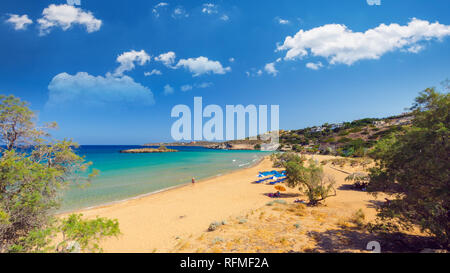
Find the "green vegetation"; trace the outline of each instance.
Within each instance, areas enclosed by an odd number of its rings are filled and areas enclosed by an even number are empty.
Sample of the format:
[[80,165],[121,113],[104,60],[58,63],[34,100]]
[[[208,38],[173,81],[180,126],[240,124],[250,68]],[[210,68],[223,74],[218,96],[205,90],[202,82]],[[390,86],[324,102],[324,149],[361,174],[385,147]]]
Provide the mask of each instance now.
[[280,147],[290,146],[292,151],[312,154],[317,153],[328,155],[331,154],[346,157],[362,157],[366,156],[368,151],[372,148],[378,140],[386,137],[395,132],[401,132],[404,128],[409,126],[409,121],[408,117],[412,114],[403,114],[403,115],[381,119],[367,118],[339,124],[328,124],[326,123],[319,127],[310,127],[298,130],[284,131],[280,132]]
[[275,153],[271,155],[271,161],[273,162],[273,166],[274,168],[278,168],[282,167],[286,168],[286,164],[289,162],[295,162],[298,164],[303,164],[303,162],[307,159],[303,156],[299,156],[295,153],[291,152],[286,152],[284,153]]
[[441,94],[431,88],[421,92],[412,108],[414,119],[411,127],[404,129],[401,133],[394,131],[387,137],[378,142],[371,154],[378,165],[370,170],[370,181],[367,190],[375,194],[380,191],[388,194],[393,198],[379,208],[378,223],[372,226],[376,230],[395,230],[417,226],[423,231],[433,235],[443,248],[450,249],[450,218],[450,170],[449,162],[450,148],[449,140],[450,136],[450,97],[449,93]]
[[1,133],[0,138],[6,149],[1,148],[0,167],[0,252],[61,252],[84,251],[102,251],[98,244],[101,237],[119,235],[118,221],[101,218],[93,220],[83,220],[80,215],[71,215],[65,219],[57,219],[51,214],[60,204],[60,191],[70,183],[86,185],[99,173],[95,170],[87,173],[91,163],[85,161],[72,150],[78,145],[70,140],[54,141],[49,140],[48,129],[55,128],[56,124],[48,124],[40,128],[36,127],[34,113],[28,108],[28,104],[13,96],[0,96],[0,123]]
[[325,176],[321,165],[310,159],[307,166],[304,163],[304,159],[297,155],[289,156],[288,161],[283,161],[283,164],[286,169],[287,181],[287,185],[290,187],[299,187],[309,199],[309,205],[316,205],[327,198],[336,194],[334,187],[335,181],[333,177],[329,176]]

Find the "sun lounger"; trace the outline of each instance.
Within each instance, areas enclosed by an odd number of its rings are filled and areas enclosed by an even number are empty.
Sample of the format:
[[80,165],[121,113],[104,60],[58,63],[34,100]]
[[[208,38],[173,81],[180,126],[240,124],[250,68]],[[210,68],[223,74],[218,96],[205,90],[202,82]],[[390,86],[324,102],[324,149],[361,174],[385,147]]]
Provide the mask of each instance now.
[[265,178],[254,182],[255,183],[259,183],[257,184],[264,182],[264,181],[272,179],[272,177],[267,177],[269,178]]

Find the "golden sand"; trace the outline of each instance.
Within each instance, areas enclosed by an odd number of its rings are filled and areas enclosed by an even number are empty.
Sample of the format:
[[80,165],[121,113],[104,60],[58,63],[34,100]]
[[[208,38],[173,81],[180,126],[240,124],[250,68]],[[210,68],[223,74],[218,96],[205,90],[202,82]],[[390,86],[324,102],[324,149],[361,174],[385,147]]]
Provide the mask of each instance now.
[[[122,234],[117,238],[108,238],[101,244],[105,252],[162,252],[179,251],[180,238],[187,242],[203,235],[211,222],[239,218],[265,206],[267,202],[273,200],[264,194],[275,191],[274,186],[263,184],[253,184],[259,171],[273,170],[271,161],[267,157],[258,164],[252,167],[202,181],[192,184],[143,197],[91,209],[76,211],[91,219],[98,216],[118,219]],[[348,190],[340,186],[349,183],[344,181],[347,174],[330,166],[324,166],[325,173],[335,176],[337,183],[337,196],[329,198],[325,202],[326,207],[333,208],[333,217],[347,217],[357,210],[361,208],[369,220],[375,216],[375,211],[373,207],[374,197],[364,192]],[[282,199],[291,204],[297,198],[302,199],[297,189],[288,189],[287,193],[293,195]],[[327,156],[314,156],[315,159],[321,160],[331,158]]]

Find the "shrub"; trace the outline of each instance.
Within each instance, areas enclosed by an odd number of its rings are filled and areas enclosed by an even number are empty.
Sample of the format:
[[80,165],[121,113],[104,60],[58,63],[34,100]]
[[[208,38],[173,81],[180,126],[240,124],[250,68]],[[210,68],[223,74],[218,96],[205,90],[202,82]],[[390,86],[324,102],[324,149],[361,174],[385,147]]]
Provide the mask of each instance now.
[[208,230],[209,231],[211,232],[216,230],[216,229],[222,225],[220,222],[214,221],[216,222],[213,222],[209,225]]
[[102,251],[97,242],[103,237],[117,235],[119,230],[117,221],[100,218],[93,220],[83,220],[80,215],[71,214],[67,219],[59,219],[53,216],[54,210],[59,207],[61,199],[61,191],[71,183],[86,186],[99,172],[95,170],[89,172],[91,163],[87,162],[73,151],[78,145],[70,140],[56,141],[52,140],[47,130],[56,127],[56,123],[48,124],[37,128],[34,113],[28,108],[28,104],[13,96],[0,96],[0,142],[6,145],[6,149],[0,147],[1,154],[0,161],[0,252],[39,252]]
[[299,186],[304,192],[307,196],[309,200],[309,205],[317,205],[321,201],[327,198],[336,194],[334,187],[336,181],[330,176],[325,176],[323,170],[322,166],[321,166],[313,160],[309,160],[308,166],[304,166],[303,161],[300,165],[297,160],[287,162],[286,166],[287,184],[290,187],[295,187]]
[[271,159],[273,163],[273,166],[274,168],[285,167],[286,163],[289,162],[297,162],[298,164],[302,164],[302,162],[306,160],[306,158],[302,156],[301,157],[294,153],[290,152],[285,152],[287,153],[275,153],[271,155]]
[[450,183],[449,163],[450,145],[450,93],[441,94],[432,89],[427,89],[416,98],[415,103],[411,109],[415,117],[410,128],[406,128],[402,134],[394,134],[384,139],[380,140],[371,154],[376,161],[376,167],[370,169],[370,180],[367,191],[373,192],[382,191],[390,195],[393,199],[380,207],[378,216],[384,227],[393,227],[398,223],[402,227],[407,229],[415,225],[419,226],[423,231],[433,235],[443,248],[450,248]]
[[369,176],[362,173],[360,173],[356,172],[349,175],[345,178],[345,181],[352,181],[355,183],[351,186],[355,189],[360,190],[364,190],[367,188],[369,181]]
[[353,214],[350,220],[353,223],[359,227],[365,226],[364,225],[365,215],[361,208]]
[[216,244],[224,242],[224,239],[220,237],[215,237],[212,242],[212,244]]

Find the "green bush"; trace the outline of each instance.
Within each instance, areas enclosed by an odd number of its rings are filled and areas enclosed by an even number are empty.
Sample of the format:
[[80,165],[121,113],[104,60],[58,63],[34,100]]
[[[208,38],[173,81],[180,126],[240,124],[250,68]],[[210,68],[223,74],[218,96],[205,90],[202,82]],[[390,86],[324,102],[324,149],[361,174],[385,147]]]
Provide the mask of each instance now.
[[[75,247],[77,251],[102,251],[97,242],[103,237],[119,235],[118,221],[101,218],[94,220],[83,220],[80,215],[73,214],[64,219],[59,219],[52,215],[61,203],[61,191],[71,183],[86,186],[99,172],[95,170],[88,172],[91,164],[75,153],[73,149],[79,146],[70,140],[53,141],[46,130],[57,127],[55,122],[41,127],[36,126],[34,113],[28,108],[28,104],[13,96],[0,96],[0,142],[6,144],[6,149],[1,148],[0,167],[0,252],[72,252]],[[26,152],[22,152],[25,145],[29,147]]]
[[295,187],[299,186],[301,191],[302,189],[304,193],[308,198],[310,205],[316,205],[323,200],[327,198],[336,194],[336,192],[334,188],[335,182],[334,178],[330,176],[325,176],[321,165],[310,159],[307,166],[305,166],[302,161],[297,160],[288,161],[286,165],[287,185],[290,187]]
[[450,93],[441,94],[431,88],[421,92],[412,108],[414,117],[411,127],[402,129],[403,133],[393,133],[388,137],[379,141],[371,155],[378,165],[370,170],[370,181],[367,190],[374,193],[381,191],[390,195],[392,199],[386,204],[380,207],[378,217],[384,227],[394,227],[398,224],[404,228],[410,228],[418,225],[423,231],[433,235],[443,248],[449,248],[450,239],[450,171],[449,159],[450,151]]

